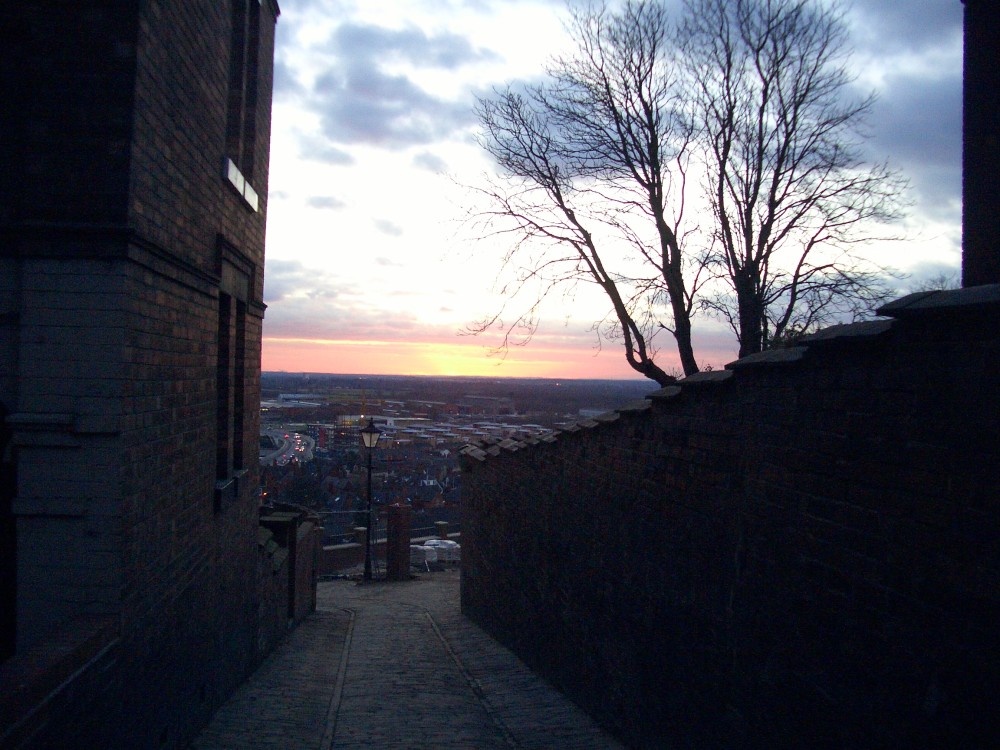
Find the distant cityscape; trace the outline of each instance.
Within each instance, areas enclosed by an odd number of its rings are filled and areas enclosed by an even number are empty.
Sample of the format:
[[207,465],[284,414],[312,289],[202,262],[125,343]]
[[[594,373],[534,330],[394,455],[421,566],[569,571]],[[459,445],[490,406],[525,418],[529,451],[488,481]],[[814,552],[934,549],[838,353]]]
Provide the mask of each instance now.
[[656,384],[645,380],[561,380],[539,379],[261,373],[261,499],[265,504],[288,503],[307,507],[323,519],[326,544],[355,541],[354,527],[363,525],[366,500],[366,460],[358,431],[371,421],[382,433],[373,455],[373,505],[384,524],[384,508],[400,502],[413,508],[411,536],[431,535],[439,522],[448,523],[451,531],[460,531],[461,481],[458,450],[472,441],[543,436],[641,398],[656,390]]

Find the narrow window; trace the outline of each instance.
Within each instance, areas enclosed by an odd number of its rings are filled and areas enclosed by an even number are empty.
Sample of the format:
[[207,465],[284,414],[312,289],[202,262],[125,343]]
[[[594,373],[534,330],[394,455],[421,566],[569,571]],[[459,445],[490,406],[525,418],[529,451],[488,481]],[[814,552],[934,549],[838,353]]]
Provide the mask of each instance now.
[[226,148],[227,154],[240,168],[240,156],[242,149],[244,109],[245,67],[247,43],[247,0],[232,0],[232,18],[227,115]]
[[254,173],[254,157],[256,146],[258,87],[258,74],[260,35],[260,9],[259,0],[246,0],[249,4],[247,11],[248,20],[247,27],[247,41],[245,59],[242,151],[240,166],[247,180],[253,179]]
[[246,371],[246,332],[247,306],[244,301],[238,300],[236,304],[235,337],[233,387],[233,418],[232,422],[233,436],[233,448],[232,465],[234,471],[246,468],[244,460],[244,418],[246,385],[245,381]]
[[260,11],[259,0],[231,0],[231,53],[229,69],[229,86],[227,108],[226,148],[228,160],[233,163],[247,181],[253,178],[257,126],[256,115],[258,96],[258,76],[260,33]]
[[216,455],[216,478],[222,480],[229,478],[231,466],[230,461],[232,441],[231,424],[232,382],[232,339],[231,335],[232,299],[230,295],[220,292],[219,299],[217,361],[217,432]]

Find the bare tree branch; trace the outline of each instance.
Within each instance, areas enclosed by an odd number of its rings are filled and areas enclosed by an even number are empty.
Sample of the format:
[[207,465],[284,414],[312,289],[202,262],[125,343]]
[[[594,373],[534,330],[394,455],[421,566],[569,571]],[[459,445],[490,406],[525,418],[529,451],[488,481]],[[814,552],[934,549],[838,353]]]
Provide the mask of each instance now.
[[765,349],[790,327],[814,327],[868,312],[892,294],[883,268],[866,262],[851,249],[868,238],[872,225],[898,218],[904,181],[884,164],[867,165],[861,156],[859,128],[874,102],[871,96],[856,102],[848,97],[846,28],[841,7],[802,0],[686,0],[687,13],[682,36],[707,167],[706,192],[717,222],[712,265],[722,269],[731,293],[720,293],[702,303],[729,323],[739,339],[741,356]]
[[[889,272],[857,252],[873,237],[871,228],[899,217],[904,180],[887,166],[864,160],[862,127],[874,99],[851,99],[845,15],[835,0],[685,0],[683,16],[675,26],[660,0],[625,0],[615,11],[600,3],[570,11],[569,30],[576,44],[573,54],[551,60],[544,84],[500,90],[478,102],[482,146],[500,168],[500,182],[481,189],[492,207],[480,216],[493,233],[511,237],[501,271],[510,275],[510,297],[532,288],[531,302],[504,327],[502,311],[470,327],[473,332],[504,328],[504,343],[529,341],[546,297],[582,284],[597,285],[611,308],[594,316],[598,338],[621,339],[629,366],[664,385],[674,379],[655,362],[657,331],[671,333],[684,374],[698,371],[692,341],[692,318],[702,309],[724,320],[738,336],[741,357],[831,321],[862,317],[892,294]],[[698,185],[710,213],[690,224],[688,187]]]

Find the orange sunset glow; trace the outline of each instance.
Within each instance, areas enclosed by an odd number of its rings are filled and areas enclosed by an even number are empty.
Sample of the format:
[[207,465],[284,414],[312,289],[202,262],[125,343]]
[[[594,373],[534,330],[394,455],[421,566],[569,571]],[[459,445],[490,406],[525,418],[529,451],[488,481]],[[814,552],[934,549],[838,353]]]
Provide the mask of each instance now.
[[261,369],[266,371],[309,372],[340,374],[401,374],[431,376],[531,377],[554,378],[641,379],[626,363],[620,351],[608,349],[598,353],[571,349],[561,349],[532,346],[510,350],[506,357],[490,356],[488,348],[474,340],[461,343],[418,342],[285,339],[264,337]]

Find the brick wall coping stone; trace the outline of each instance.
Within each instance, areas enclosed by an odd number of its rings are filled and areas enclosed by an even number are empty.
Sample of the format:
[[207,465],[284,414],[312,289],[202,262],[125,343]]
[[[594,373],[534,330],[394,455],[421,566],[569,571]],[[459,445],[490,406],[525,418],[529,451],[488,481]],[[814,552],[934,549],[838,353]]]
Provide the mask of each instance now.
[[[873,341],[894,329],[899,318],[906,319],[948,313],[1000,310],[1000,283],[953,290],[914,293],[889,303],[875,311],[884,318],[853,323],[832,325],[802,338],[799,345],[756,353],[728,363],[724,369],[695,373],[648,395],[643,402],[632,402],[609,412],[573,423],[540,438],[541,442],[552,443],[564,436],[584,432],[615,422],[625,415],[650,409],[652,402],[663,402],[677,397],[686,391],[728,384],[739,378],[741,372],[762,367],[794,365],[802,360],[812,347],[827,347],[835,343],[857,345],[864,341]],[[466,445],[459,452],[461,456],[483,462],[489,457],[538,445],[538,440],[508,438],[501,441],[485,438]]]
[[711,385],[726,381],[734,374],[728,370],[709,370],[695,373],[677,382],[683,388],[692,386]]
[[837,324],[802,337],[801,342],[810,345],[838,339],[873,337],[879,336],[891,330],[894,324],[894,320],[884,319],[859,322],[847,324]]
[[300,541],[313,532],[316,528],[316,523],[306,520],[301,523],[298,526],[296,534],[296,538]]
[[681,394],[682,390],[679,386],[674,385],[670,386],[667,386],[647,396],[650,402],[655,401],[666,400],[674,398]]
[[265,527],[259,525],[258,530],[258,546],[266,556],[271,557],[272,571],[276,573],[282,568],[288,556],[288,550],[280,545],[275,541],[273,532]]
[[615,414],[622,414],[632,412],[648,411],[651,407],[651,403],[648,397],[641,400],[632,401],[625,404],[615,410]]
[[802,359],[806,351],[806,347],[796,346],[795,347],[771,349],[749,355],[739,359],[726,365],[727,370],[740,369],[765,365],[782,365],[797,362]]
[[916,315],[942,312],[957,308],[991,307],[1000,308],[1000,284],[989,284],[960,289],[913,293],[888,303],[877,310],[877,314],[897,318],[912,317]]

